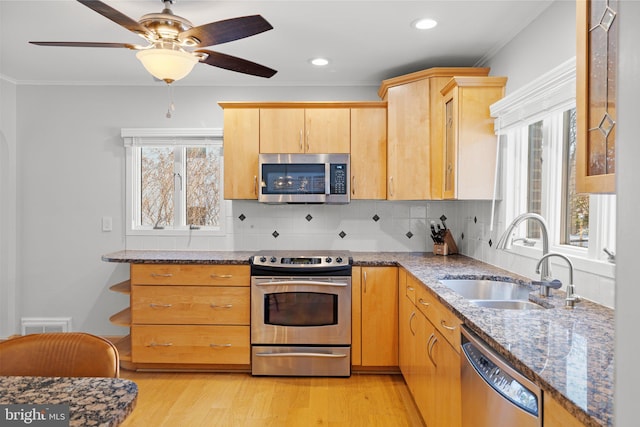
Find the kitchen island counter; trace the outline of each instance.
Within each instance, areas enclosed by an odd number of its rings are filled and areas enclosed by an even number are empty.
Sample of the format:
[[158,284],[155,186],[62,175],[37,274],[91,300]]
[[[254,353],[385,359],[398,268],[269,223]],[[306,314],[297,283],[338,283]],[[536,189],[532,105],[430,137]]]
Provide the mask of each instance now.
[[[485,308],[473,304],[440,283],[440,279],[492,279],[514,281],[530,287],[531,279],[507,271],[462,255],[437,256],[429,253],[385,252],[351,252],[355,266],[401,266],[417,279],[469,328],[514,366],[541,387],[547,396],[551,396],[586,426],[613,426],[614,342],[614,310],[588,301],[582,301],[572,310],[564,308],[564,292],[551,289],[551,297],[541,300],[534,291],[529,298],[548,307],[544,310],[505,310]],[[104,255],[102,260],[112,262],[137,263],[249,264],[249,259],[254,252],[193,251],[129,251]],[[580,293],[580,283],[576,290]]]

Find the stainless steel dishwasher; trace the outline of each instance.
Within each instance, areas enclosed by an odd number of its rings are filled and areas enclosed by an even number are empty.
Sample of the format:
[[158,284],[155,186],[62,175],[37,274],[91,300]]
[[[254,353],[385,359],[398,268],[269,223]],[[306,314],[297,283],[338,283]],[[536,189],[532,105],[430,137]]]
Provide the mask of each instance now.
[[463,326],[462,331],[462,348],[464,357],[461,358],[462,410],[462,426],[467,427],[516,427],[542,426],[541,401],[541,389],[517,371],[505,360],[468,329]]

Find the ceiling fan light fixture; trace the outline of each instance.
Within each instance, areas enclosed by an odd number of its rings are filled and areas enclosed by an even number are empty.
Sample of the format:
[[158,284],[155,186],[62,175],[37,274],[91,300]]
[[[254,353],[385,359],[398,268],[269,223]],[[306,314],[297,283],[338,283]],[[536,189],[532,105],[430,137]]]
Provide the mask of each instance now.
[[143,50],[136,53],[136,56],[151,75],[170,84],[187,76],[192,70],[199,59],[191,53],[180,50],[157,48]]

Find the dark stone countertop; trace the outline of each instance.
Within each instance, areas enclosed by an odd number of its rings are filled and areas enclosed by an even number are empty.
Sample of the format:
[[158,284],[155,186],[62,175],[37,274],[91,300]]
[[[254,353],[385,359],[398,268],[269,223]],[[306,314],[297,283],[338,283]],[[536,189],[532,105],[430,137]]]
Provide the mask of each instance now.
[[[530,279],[461,255],[438,256],[431,253],[383,252],[351,252],[355,266],[400,266],[406,269],[472,330],[515,367],[538,385],[587,426],[613,426],[614,342],[614,310],[588,301],[579,302],[572,310],[564,308],[564,292],[551,289],[551,297],[541,300],[534,291],[529,298],[550,308],[543,310],[499,310],[476,306],[439,283],[439,279],[458,278],[471,278],[513,280],[530,287]],[[135,263],[162,263],[247,264],[253,252],[122,251],[103,256],[104,261]]]
[[115,378],[79,377],[39,377],[17,376],[2,376],[0,380],[0,404],[5,405],[13,404],[24,405],[69,405],[69,427],[84,427],[93,426],[108,427],[120,425],[133,410],[137,399],[138,391],[137,385],[130,380]]

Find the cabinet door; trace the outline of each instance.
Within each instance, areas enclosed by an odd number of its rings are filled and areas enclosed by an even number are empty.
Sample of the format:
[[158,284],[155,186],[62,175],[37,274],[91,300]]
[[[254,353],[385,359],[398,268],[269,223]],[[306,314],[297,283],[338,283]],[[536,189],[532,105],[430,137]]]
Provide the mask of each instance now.
[[224,112],[224,199],[257,199],[258,159],[260,137],[259,132],[259,109],[246,109],[226,108]]
[[573,416],[563,407],[549,394],[545,393],[543,396],[544,427],[582,427],[585,425],[582,423]]
[[456,427],[461,426],[461,399],[460,376],[460,356],[438,331],[429,346],[431,357],[434,361],[435,373],[431,380],[432,391],[433,395],[433,407],[438,409],[433,412],[435,416],[435,422],[427,425],[432,425]]
[[259,134],[260,138],[259,149],[261,153],[305,153],[304,139],[305,111],[303,108],[260,108]]
[[388,145],[387,200],[425,200],[430,198],[430,184],[429,180],[430,168],[430,99],[429,80],[425,79],[389,88],[388,93]]
[[305,110],[304,151],[308,153],[350,153],[350,109],[346,108],[312,108]]
[[453,199],[456,197],[455,184],[457,157],[456,149],[457,131],[457,115],[453,112],[457,112],[456,99],[452,92],[449,96],[445,98],[445,137],[443,153],[444,157],[442,175],[443,173],[443,180],[442,199]]
[[397,267],[362,267],[361,295],[362,301],[362,366],[372,366],[389,367],[398,366],[398,300]]
[[411,393],[415,395],[415,373],[416,337],[417,332],[416,321],[417,311],[410,299],[405,293],[406,283],[403,282],[401,273],[398,287],[399,295],[399,364],[400,369]]
[[586,0],[576,2],[577,51],[576,56],[576,95],[577,131],[576,188],[578,192],[593,193],[615,193],[615,146],[616,124],[617,43],[618,21],[627,18],[619,16],[618,2],[607,2]]
[[387,153],[387,108],[353,108],[351,112],[351,199],[386,199]]

